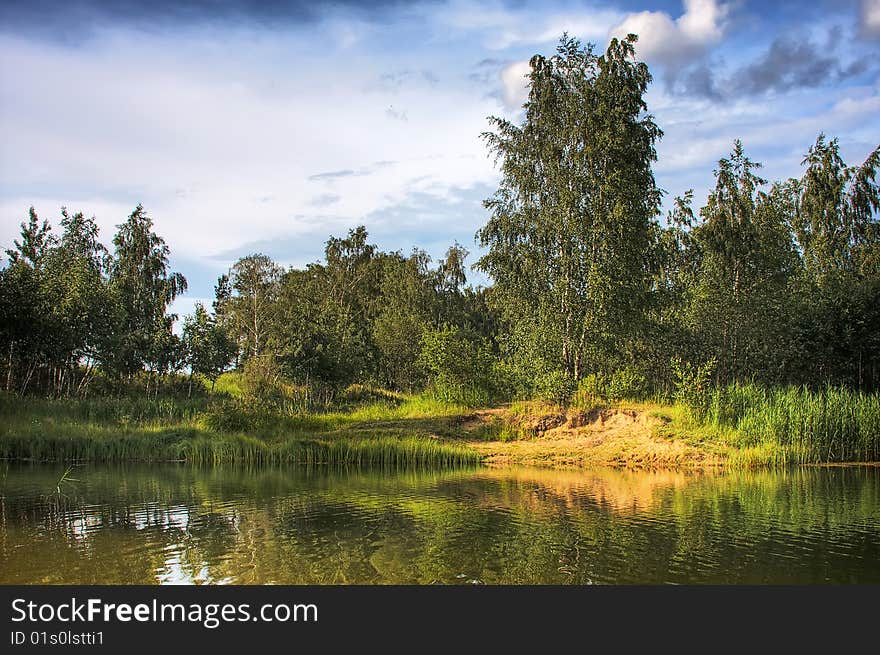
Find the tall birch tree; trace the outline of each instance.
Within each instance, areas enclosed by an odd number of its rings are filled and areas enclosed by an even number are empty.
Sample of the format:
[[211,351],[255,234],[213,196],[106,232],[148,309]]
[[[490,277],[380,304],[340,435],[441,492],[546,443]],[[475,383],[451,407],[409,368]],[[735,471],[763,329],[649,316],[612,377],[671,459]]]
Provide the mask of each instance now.
[[493,302],[500,309],[508,329],[506,355],[526,368],[563,371],[575,380],[594,370],[613,366],[640,324],[651,273],[648,256],[661,196],[651,168],[656,158],[655,142],[663,135],[648,112],[644,96],[652,78],[645,63],[635,61],[635,34],[623,40],[613,39],[604,55],[595,56],[592,45],[582,47],[578,40],[563,36],[553,57],[535,56],[530,60],[529,93],[523,125],[496,117],[489,118],[495,130],[482,135],[501,168],[502,182],[493,197],[483,202],[491,217],[476,237],[488,252],[477,265],[494,279]]

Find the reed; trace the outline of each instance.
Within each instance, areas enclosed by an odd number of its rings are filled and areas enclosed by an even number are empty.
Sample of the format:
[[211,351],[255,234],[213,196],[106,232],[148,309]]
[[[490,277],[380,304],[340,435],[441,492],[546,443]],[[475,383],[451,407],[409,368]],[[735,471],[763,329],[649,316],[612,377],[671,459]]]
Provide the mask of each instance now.
[[391,430],[380,425],[365,428],[363,421],[400,420],[425,416],[441,409],[416,398],[408,406],[370,405],[349,414],[290,415],[252,411],[245,408],[218,404],[207,410],[196,404],[171,409],[121,401],[117,412],[102,400],[42,400],[0,397],[0,458],[46,461],[187,461],[199,464],[277,464],[294,463],[396,468],[442,468],[477,464],[481,455],[458,443],[441,441],[402,425]]
[[751,461],[763,460],[767,463],[783,465],[833,462],[876,461],[880,458],[880,395],[864,393],[830,385],[816,391],[804,387],[764,388],[753,385],[730,385],[714,392],[704,422],[715,428],[734,428],[736,449],[731,462],[749,465]]

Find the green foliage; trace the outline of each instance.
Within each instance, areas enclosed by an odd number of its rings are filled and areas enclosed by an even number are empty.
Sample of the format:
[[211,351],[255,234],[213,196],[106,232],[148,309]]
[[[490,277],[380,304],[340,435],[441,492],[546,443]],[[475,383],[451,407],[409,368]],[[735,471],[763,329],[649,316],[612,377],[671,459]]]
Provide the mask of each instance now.
[[705,417],[708,411],[712,394],[711,380],[717,363],[714,359],[699,365],[694,366],[678,358],[674,358],[671,362],[671,367],[675,381],[675,400],[687,406],[693,413],[696,418],[701,419]]
[[187,289],[187,282],[184,275],[167,270],[170,250],[162,238],[152,231],[152,221],[147,215],[142,206],[138,205],[127,221],[118,226],[118,231],[113,240],[115,252],[110,268],[108,289],[113,306],[117,311],[113,317],[112,346],[106,352],[108,366],[120,373],[129,374],[142,369],[148,363],[162,365],[168,353],[156,348],[156,340],[165,332],[170,331],[166,315],[166,306]]
[[270,355],[251,356],[243,365],[240,382],[243,398],[250,406],[268,409],[279,406],[284,398],[283,382],[280,368]]
[[488,252],[477,265],[494,278],[492,298],[513,338],[504,342],[506,360],[536,362],[535,354],[540,352],[539,369],[562,371],[577,380],[589,369],[601,368],[620,353],[639,324],[650,278],[643,254],[649,250],[660,197],[651,169],[656,157],[655,144],[661,135],[643,99],[651,77],[645,64],[635,61],[635,34],[621,40],[613,39],[604,55],[596,57],[591,46],[583,48],[577,40],[563,37],[554,57],[534,56],[530,62],[530,91],[522,127],[500,118],[491,118],[495,131],[483,135],[502,171],[502,183],[493,197],[483,202],[492,215],[477,236]]
[[563,406],[568,404],[577,388],[577,384],[570,375],[563,371],[559,370],[554,370],[543,374],[538,377],[535,383],[535,394],[537,398]]
[[235,356],[237,348],[224,327],[208,314],[203,305],[199,302],[195,307],[193,315],[185,318],[183,330],[183,345],[187,362],[192,373],[204,376],[211,382],[212,390],[217,379],[228,367]]
[[632,400],[644,400],[651,394],[649,382],[642,372],[633,367],[626,367],[621,369],[617,369],[609,373],[601,372],[592,373],[581,381],[578,386],[578,393],[586,397],[598,398],[609,401]]
[[438,330],[426,330],[422,337],[422,344],[419,361],[429,377],[434,392],[440,400],[474,406],[487,405],[495,394],[495,382],[492,376],[493,366],[495,361],[488,344],[477,336],[454,327],[447,326]]
[[702,421],[706,424],[734,429],[734,466],[738,463],[737,458],[747,460],[751,452],[769,452],[774,456],[771,462],[782,465],[827,462],[876,461],[880,456],[880,395],[867,394],[829,385],[818,391],[793,386],[769,389],[755,385],[729,385],[712,391]]
[[531,397],[534,392],[534,378],[527,373],[521,366],[514,365],[509,362],[496,360],[492,366],[491,378],[496,401],[509,401]]
[[282,269],[266,255],[259,253],[240,258],[233,266],[229,275],[218,281],[218,296],[215,310],[222,326],[234,339],[243,358],[258,357],[263,354],[268,337],[269,326],[278,309],[277,299]]

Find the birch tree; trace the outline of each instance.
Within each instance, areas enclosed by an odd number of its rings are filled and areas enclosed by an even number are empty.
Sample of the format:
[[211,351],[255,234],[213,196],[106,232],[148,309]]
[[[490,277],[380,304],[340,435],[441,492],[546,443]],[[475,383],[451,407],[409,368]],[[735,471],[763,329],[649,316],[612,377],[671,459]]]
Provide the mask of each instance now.
[[488,252],[477,265],[494,279],[493,298],[507,325],[506,355],[528,367],[561,370],[574,379],[614,363],[639,325],[651,274],[647,255],[661,196],[651,169],[656,157],[655,143],[663,134],[647,111],[644,95],[652,78],[645,63],[635,61],[635,34],[623,40],[613,39],[604,55],[596,56],[591,45],[582,48],[578,40],[564,36],[554,57],[534,56],[530,61],[529,94],[522,126],[496,116],[490,119],[495,130],[482,135],[501,168],[502,182],[493,197],[483,202],[491,217],[476,236]]

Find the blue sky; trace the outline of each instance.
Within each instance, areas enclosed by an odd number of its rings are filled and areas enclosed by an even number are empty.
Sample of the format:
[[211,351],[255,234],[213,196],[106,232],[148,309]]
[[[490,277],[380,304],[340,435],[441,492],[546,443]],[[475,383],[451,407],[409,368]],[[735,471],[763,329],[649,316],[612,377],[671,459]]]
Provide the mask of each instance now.
[[770,180],[801,174],[801,157],[820,131],[840,139],[847,162],[860,163],[880,140],[880,0],[805,3],[693,0],[683,2],[457,1],[358,3],[172,1],[118,2],[33,0],[0,4],[0,244],[10,245],[30,205],[56,223],[62,205],[97,217],[105,244],[138,202],[143,204],[173,251],[173,266],[189,277],[190,291],[174,307],[183,314],[199,299],[210,299],[215,278],[240,256],[259,250],[288,266],[320,260],[326,239],[363,223],[380,248],[408,252],[415,244],[438,258],[454,240],[477,252],[473,235],[487,217],[480,201],[492,194],[499,177],[480,137],[491,114],[519,120],[528,58],[537,52],[551,54],[563,31],[603,49],[612,35],[638,32],[638,52],[655,74],[647,101],[664,133],[655,172],[668,200],[692,187],[699,203],[706,197],[715,164],[739,137]]

